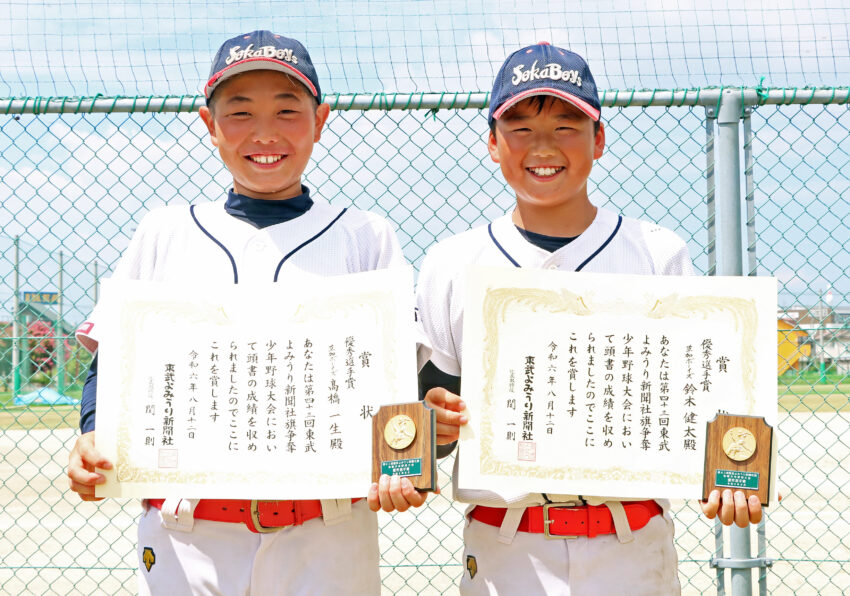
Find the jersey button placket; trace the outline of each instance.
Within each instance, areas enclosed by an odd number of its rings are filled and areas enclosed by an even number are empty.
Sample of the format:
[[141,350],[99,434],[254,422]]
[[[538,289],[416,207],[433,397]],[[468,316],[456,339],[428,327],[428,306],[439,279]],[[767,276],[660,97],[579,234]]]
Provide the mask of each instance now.
[[255,253],[263,252],[267,248],[265,242],[259,239],[254,239],[249,241],[248,248],[249,251]]

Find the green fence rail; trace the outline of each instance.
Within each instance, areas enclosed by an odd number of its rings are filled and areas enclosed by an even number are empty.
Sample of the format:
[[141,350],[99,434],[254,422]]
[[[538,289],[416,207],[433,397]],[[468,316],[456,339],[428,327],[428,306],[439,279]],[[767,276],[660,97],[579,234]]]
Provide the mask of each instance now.
[[[77,400],[89,360],[70,334],[96,302],[98,279],[109,274],[143,214],[156,206],[218,199],[230,181],[194,112],[203,102],[197,96],[43,97],[0,99],[0,478],[0,594],[135,594],[135,520],[142,510],[136,500],[83,503],[68,488],[64,474],[69,450],[79,432],[77,405],[23,405],[19,399],[47,388]],[[712,275],[729,248],[715,237],[718,221],[729,214],[715,207],[716,118],[724,93],[737,96],[742,133],[741,230],[748,274],[777,276],[779,283],[779,482],[784,501],[771,506],[765,525],[766,551],[773,565],[760,571],[771,594],[839,594],[850,591],[850,526],[846,486],[850,485],[850,248],[850,151],[850,88],[779,89],[737,87],[646,91],[606,91],[602,98],[607,148],[591,174],[590,197],[595,203],[667,226],[686,239],[698,272]],[[407,259],[417,267],[427,247],[439,239],[485,222],[509,210],[514,201],[486,150],[486,92],[326,95],[334,110],[306,174],[306,185],[331,202],[375,211],[395,223]],[[386,594],[452,594],[462,571],[462,507],[452,502],[448,481],[452,460],[440,462],[442,493],[415,513],[380,515],[383,580]],[[700,516],[696,502],[674,503],[680,576],[685,594],[714,594],[718,584],[714,525]]]

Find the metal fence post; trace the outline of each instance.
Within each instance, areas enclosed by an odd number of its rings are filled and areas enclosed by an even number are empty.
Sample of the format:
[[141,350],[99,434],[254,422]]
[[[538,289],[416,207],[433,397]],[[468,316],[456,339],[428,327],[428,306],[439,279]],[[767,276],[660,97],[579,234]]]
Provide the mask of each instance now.
[[746,208],[747,252],[747,276],[755,276],[757,267],[755,216],[755,190],[753,172],[753,157],[752,144],[753,140],[752,129],[752,121],[751,116],[754,109],[750,106],[744,106],[742,116],[744,140],[743,144],[744,152],[744,170],[746,194],[745,202]]
[[59,394],[64,395],[65,391],[66,380],[65,369],[66,364],[65,359],[64,346],[65,340],[63,314],[63,301],[64,297],[63,272],[64,264],[63,253],[60,249],[58,256],[58,299],[56,328],[54,332],[54,346],[56,357],[57,383],[57,390]]
[[710,106],[705,109],[705,125],[706,141],[705,145],[706,163],[706,227],[707,237],[706,248],[708,263],[706,274],[710,276],[716,275],[716,234],[715,171],[715,134],[714,130],[718,110],[716,106]]
[[714,563],[722,559],[724,555],[723,551],[724,547],[723,530],[724,527],[719,518],[715,518],[714,523],[715,553],[711,563],[715,568],[716,590],[717,596],[726,596],[725,575],[725,567]]
[[12,359],[13,391],[13,403],[18,397],[21,391],[21,327],[20,322],[21,316],[19,267],[20,269],[20,261],[19,248],[20,240],[19,236],[14,236],[14,304],[12,338]]
[[726,89],[721,95],[719,111],[717,115],[718,126],[716,172],[716,200],[720,216],[717,223],[718,249],[718,275],[741,276],[743,272],[741,193],[740,138],[739,128],[742,112],[742,103],[739,89]]
[[[743,272],[740,143],[739,127],[743,108],[740,89],[730,89],[722,91],[718,114],[716,199],[720,217],[717,225],[718,247],[717,274],[729,276],[741,276]],[[750,527],[741,528],[733,524],[730,528],[730,560],[714,562],[720,567],[731,566],[731,592],[733,596],[752,596],[752,571],[748,564],[751,557]]]
[[[757,273],[758,260],[756,250],[756,243],[757,235],[755,225],[755,189],[753,171],[754,163],[752,146],[753,142],[752,123],[752,114],[754,110],[753,106],[743,105],[744,167],[746,198],[747,262],[747,274],[754,277]],[[764,562],[758,573],[758,588],[760,596],[767,596],[767,569],[772,565],[772,561],[767,559],[766,554],[767,543],[766,536],[766,529],[767,517],[765,514],[757,526],[757,560]]]

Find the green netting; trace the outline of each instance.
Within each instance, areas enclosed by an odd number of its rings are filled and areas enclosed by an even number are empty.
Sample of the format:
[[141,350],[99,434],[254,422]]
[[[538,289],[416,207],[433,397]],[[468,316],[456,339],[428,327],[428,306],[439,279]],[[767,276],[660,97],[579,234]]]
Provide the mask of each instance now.
[[[726,246],[716,241],[714,135],[722,91],[731,87],[742,101],[742,230],[746,272],[779,278],[779,482],[786,499],[771,508],[765,525],[766,553],[773,566],[760,570],[771,594],[840,594],[850,592],[850,523],[847,518],[850,477],[850,249],[850,152],[847,140],[850,127],[850,7],[841,1],[749,2],[679,0],[651,3],[460,0],[187,1],[9,0],[2,2],[0,72],[0,159],[0,504],[0,594],[135,594],[135,521],[141,510],[135,501],[80,502],[64,478],[68,451],[78,434],[77,405],[17,406],[14,397],[49,387],[77,399],[89,358],[67,333],[91,311],[100,277],[108,276],[143,214],[155,206],[217,199],[230,182],[196,115],[211,56],[223,39],[259,27],[290,34],[307,44],[334,112],[306,175],[306,184],[333,203],[372,210],[394,221],[407,258],[417,267],[427,247],[440,238],[481,224],[509,210],[514,201],[486,150],[486,108],[493,75],[508,52],[543,39],[568,47],[587,57],[602,93],[608,144],[590,179],[592,200],[631,215],[657,221],[685,237],[698,272],[712,275]],[[442,494],[414,513],[381,516],[382,579],[387,594],[453,594],[460,575],[462,507],[450,501],[451,459],[441,462]],[[717,589],[715,529],[692,503],[674,503],[680,576],[685,594],[714,594]],[[62,293],[61,306],[49,300],[16,304],[16,292]]]
[[[787,369],[780,377],[780,485],[787,496],[767,517],[768,556],[776,561],[766,574],[770,593],[841,593],[850,589],[846,487],[850,468],[848,309],[848,193],[850,160],[845,141],[850,119],[846,105],[761,105],[748,114],[752,131],[752,215],[755,274],[776,276],[780,282],[780,333],[793,334]],[[92,308],[97,278],[108,275],[142,215],[153,206],[216,199],[230,182],[194,113],[140,113],[8,114],[0,124],[0,181],[2,234],[0,238],[0,320],[11,321],[14,301],[14,237],[19,237],[18,277],[20,291],[57,292],[59,251],[63,252],[63,322],[71,329]],[[372,96],[372,110],[336,108],[306,176],[307,184],[335,204],[352,204],[381,213],[396,224],[407,258],[417,266],[427,247],[441,237],[479,225],[509,209],[513,201],[485,148],[486,114],[478,109],[389,109],[387,97]],[[0,331],[0,472],[4,480],[0,495],[0,594],[113,594],[134,592],[136,501],[84,504],[65,488],[64,465],[78,431],[76,406],[21,407],[13,404],[10,326]],[[706,116],[713,108],[699,105],[716,90],[700,90],[703,99],[672,102],[668,92],[653,92],[649,107],[609,107],[604,109],[608,145],[591,176],[591,197],[628,215],[653,219],[685,237],[698,271],[708,273],[712,265],[706,150]],[[460,574],[462,512],[446,484],[452,461],[441,462],[443,493],[414,514],[381,515],[382,574],[387,593],[453,593]],[[716,573],[708,563],[715,554],[714,529],[693,502],[674,505],[681,578],[685,593],[715,593]],[[20,392],[58,384],[58,371],[49,339],[33,338],[32,325],[20,325],[25,350]],[[66,336],[65,393],[77,397],[86,358]],[[45,305],[39,318],[51,329],[58,330],[56,305]],[[845,102],[846,88],[825,94]],[[741,93],[759,103],[753,89]]]

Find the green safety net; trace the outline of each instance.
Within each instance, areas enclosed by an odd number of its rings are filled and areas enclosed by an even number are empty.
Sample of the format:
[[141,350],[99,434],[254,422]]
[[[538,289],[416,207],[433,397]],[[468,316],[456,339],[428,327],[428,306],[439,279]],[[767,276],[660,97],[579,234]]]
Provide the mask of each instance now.
[[[493,75],[508,51],[544,39],[572,48],[589,58],[602,94],[607,149],[590,176],[590,194],[595,203],[672,228],[686,240],[698,274],[716,273],[714,190],[716,111],[724,91],[741,95],[742,221],[746,273],[775,276],[779,282],[778,340],[779,485],[786,498],[768,510],[765,554],[772,567],[759,569],[771,594],[841,594],[850,591],[850,528],[846,490],[850,477],[850,305],[848,99],[850,52],[848,8],[837,2],[642,4],[490,1],[240,2],[6,2],[0,30],[9,42],[0,59],[0,259],[0,594],[135,594],[135,521],[141,511],[137,501],[80,502],[64,478],[69,449],[78,435],[78,400],[90,357],[73,339],[72,331],[93,308],[100,279],[109,275],[142,216],[153,207],[218,199],[231,182],[196,115],[211,56],[222,39],[257,27],[293,34],[310,48],[333,112],[305,176],[305,184],[332,203],[372,210],[393,222],[408,260],[417,268],[427,248],[441,238],[483,224],[511,209],[514,200],[486,149],[486,106]],[[380,515],[381,571],[386,594],[453,594],[462,572],[462,506],[450,500],[451,457],[440,464],[443,493],[412,514]],[[685,594],[714,594],[717,589],[714,525],[701,517],[697,502],[673,503],[680,577]]]

